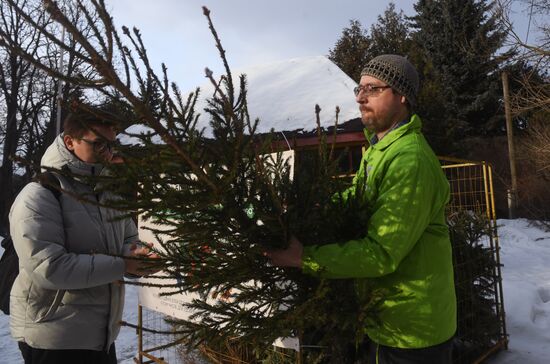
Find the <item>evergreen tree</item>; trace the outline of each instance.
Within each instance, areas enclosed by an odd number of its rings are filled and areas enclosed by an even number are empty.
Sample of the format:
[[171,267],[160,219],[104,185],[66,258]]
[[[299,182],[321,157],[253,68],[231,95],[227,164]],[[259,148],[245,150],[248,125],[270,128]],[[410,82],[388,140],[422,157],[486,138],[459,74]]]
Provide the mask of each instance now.
[[496,15],[491,13],[492,3],[485,0],[419,0],[414,7],[418,14],[412,18],[413,26],[417,30],[414,34],[415,45],[422,49],[425,62],[432,67],[436,85],[440,86],[442,101],[438,106],[440,115],[427,115],[428,122],[443,121],[443,129],[448,132],[443,138],[453,141],[458,141],[469,135],[481,135],[495,131],[502,118],[498,110],[501,93],[500,88],[499,67],[508,54],[498,56],[497,53],[502,46],[506,34],[499,23]]
[[[123,27],[124,39],[132,44],[132,52],[122,41],[102,1],[93,2],[93,9],[86,9],[82,3],[76,3],[80,10],[99,14],[99,26],[95,26],[93,39],[81,36],[79,23],[74,25],[55,1],[45,0],[45,10],[81,44],[84,51],[72,55],[91,65],[97,73],[90,78],[65,76],[33,55],[22,53],[26,60],[53,75],[103,94],[107,107],[99,108],[77,103],[70,106],[86,108],[97,119],[113,121],[131,111],[126,117],[143,126],[147,132],[129,135],[139,140],[139,147],[121,147],[116,150],[125,163],[109,165],[110,175],[89,177],[97,192],[108,190],[123,198],[110,201],[107,206],[140,215],[161,227],[152,230],[161,246],[158,251],[161,258],[152,263],[166,275],[146,284],[167,288],[166,294],[195,293],[198,297],[187,305],[193,315],[190,319],[176,322],[178,331],[189,345],[224,342],[238,338],[259,352],[271,347],[274,339],[303,333],[324,349],[309,357],[323,357],[333,363],[350,362],[343,345],[364,340],[364,327],[375,324],[379,305],[387,292],[365,290],[360,298],[355,295],[352,281],[326,280],[304,275],[298,269],[286,269],[269,265],[264,253],[266,249],[285,248],[292,234],[306,245],[343,242],[363,236],[370,216],[361,182],[355,193],[347,192],[347,182],[333,177],[338,169],[318,125],[319,149],[291,176],[281,156],[272,156],[270,135],[257,135],[258,120],[251,120],[248,114],[246,77],[234,78],[225,57],[225,52],[210,19],[210,10],[203,8],[225,68],[225,74],[216,79],[210,70],[205,73],[216,89],[205,110],[210,118],[211,136],[197,129],[196,92],[185,98],[175,84],[169,82],[165,66],[160,77],[152,70],[139,30]],[[73,196],[89,203],[98,204],[92,196]],[[39,33],[49,31],[36,24],[31,24]],[[9,48],[13,44],[0,38],[0,44]],[[70,171],[56,171],[71,178]],[[9,6],[15,6],[12,0],[7,0]]]
[[355,81],[359,80],[362,69],[371,57],[369,51],[371,40],[366,31],[362,27],[361,23],[357,20],[350,20],[350,26],[342,31],[342,35],[337,41],[333,49],[329,50],[329,54],[328,58],[338,66],[345,73]]
[[423,133],[427,139],[437,155],[451,155],[455,153],[458,148],[460,141],[455,141],[452,134],[452,130],[448,128],[447,113],[444,107],[446,100],[443,91],[445,86],[437,75],[432,63],[426,60],[422,49],[413,46],[410,50],[410,54],[411,60],[418,70],[420,78],[420,90],[417,98],[418,103],[415,111],[421,116],[423,124]]
[[370,29],[371,45],[370,43],[369,53],[371,57],[383,54],[392,54],[407,55],[411,46],[409,32],[409,27],[402,9],[397,13],[394,2],[390,2],[383,15],[378,15],[377,23],[372,25]]
[[496,298],[499,294],[497,280],[501,278],[496,275],[498,264],[495,258],[495,248],[489,242],[490,236],[495,236],[496,232],[487,217],[472,211],[459,210],[453,212],[449,212],[447,218],[453,250],[453,264],[455,268],[455,285],[458,307],[458,324],[453,355],[455,362],[464,363],[470,363],[475,361],[503,338],[502,323],[503,316]]

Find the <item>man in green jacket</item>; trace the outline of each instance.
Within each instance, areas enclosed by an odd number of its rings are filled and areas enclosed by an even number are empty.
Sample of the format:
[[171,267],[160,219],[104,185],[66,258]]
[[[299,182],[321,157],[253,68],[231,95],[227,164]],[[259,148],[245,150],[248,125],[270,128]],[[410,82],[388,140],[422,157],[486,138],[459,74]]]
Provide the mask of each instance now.
[[370,340],[369,357],[373,364],[405,363],[409,364],[452,363],[452,338],[456,330],[456,301],[454,285],[451,246],[445,218],[445,207],[449,200],[449,184],[434,153],[421,133],[421,120],[414,112],[419,82],[417,71],[406,58],[396,55],[381,55],[371,60],[363,70],[359,86],[354,89],[370,146],[365,153],[354,182],[363,179],[366,197],[372,212],[365,238],[343,243],[304,247],[295,237],[291,237],[289,249],[267,253],[274,265],[301,268],[304,273],[330,278],[367,278],[377,287],[390,289],[391,294],[385,298],[380,316],[381,325],[365,328]]

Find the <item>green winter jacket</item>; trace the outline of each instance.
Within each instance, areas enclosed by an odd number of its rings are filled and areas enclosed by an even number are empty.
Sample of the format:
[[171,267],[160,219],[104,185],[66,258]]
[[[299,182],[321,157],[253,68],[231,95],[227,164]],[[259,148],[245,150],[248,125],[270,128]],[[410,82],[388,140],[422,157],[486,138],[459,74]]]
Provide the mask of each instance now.
[[[363,157],[362,163],[355,180],[366,177],[366,197],[372,212],[365,238],[344,243],[305,247],[303,255],[303,271],[307,273],[327,278],[367,278],[377,287],[390,289],[393,293],[385,298],[380,315],[381,324],[366,328],[366,333],[375,343],[398,348],[423,348],[441,343],[453,336],[456,330],[456,301],[454,285],[451,246],[445,218],[445,207],[449,200],[449,184],[436,157],[421,133],[421,119],[415,114],[408,123],[391,131],[377,143],[368,148]],[[361,280],[357,281],[357,288],[361,292]],[[369,139],[373,136],[366,131],[366,135]]]

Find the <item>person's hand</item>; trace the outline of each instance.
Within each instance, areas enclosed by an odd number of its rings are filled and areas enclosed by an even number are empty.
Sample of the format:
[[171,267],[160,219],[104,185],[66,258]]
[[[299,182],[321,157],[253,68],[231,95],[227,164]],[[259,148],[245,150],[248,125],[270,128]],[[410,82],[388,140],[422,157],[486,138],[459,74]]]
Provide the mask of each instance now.
[[272,264],[276,266],[285,267],[292,267],[301,268],[302,264],[303,245],[301,243],[295,236],[291,236],[289,241],[289,245],[287,249],[283,250],[272,250],[265,252],[266,256],[270,259]]
[[[144,243],[133,243],[130,249],[130,254],[126,256],[130,259],[125,259],[126,268],[125,272],[131,275],[144,276],[148,276],[153,274],[161,270],[160,268],[152,268],[151,266],[155,264],[154,260],[160,258],[158,254],[151,252],[151,249],[153,245],[152,243],[142,244]],[[138,259],[131,259],[133,258],[140,258]]]

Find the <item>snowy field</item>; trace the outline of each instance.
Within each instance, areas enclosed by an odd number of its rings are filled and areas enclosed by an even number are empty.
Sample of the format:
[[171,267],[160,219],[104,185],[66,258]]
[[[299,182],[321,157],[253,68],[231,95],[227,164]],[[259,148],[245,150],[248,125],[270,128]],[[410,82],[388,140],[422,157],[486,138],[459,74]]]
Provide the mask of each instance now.
[[[498,354],[489,360],[489,364],[541,364],[550,362],[550,233],[530,225],[529,221],[522,219],[515,220],[498,220],[501,251],[501,261],[504,265],[502,272],[504,282],[503,286],[507,328],[510,336],[509,350]],[[8,317],[0,313],[0,363],[18,364],[23,362],[16,345],[9,335]],[[130,364],[137,348],[137,337],[133,329],[123,328],[116,344],[119,363]],[[137,323],[137,294],[135,286],[129,286],[127,290],[124,320],[131,323]]]

